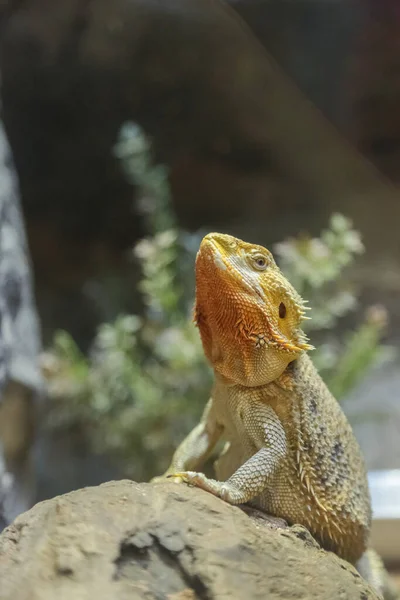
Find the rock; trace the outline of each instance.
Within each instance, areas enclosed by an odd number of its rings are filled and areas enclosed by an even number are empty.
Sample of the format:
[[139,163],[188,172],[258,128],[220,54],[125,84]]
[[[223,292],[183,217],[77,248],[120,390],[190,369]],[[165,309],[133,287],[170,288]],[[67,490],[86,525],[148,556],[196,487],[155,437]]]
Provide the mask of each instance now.
[[18,518],[0,537],[0,600],[85,600],[91,598],[113,600],[157,599],[182,600],[231,598],[274,599],[291,598],[296,599],[375,600],[376,596],[351,565],[321,549],[306,530],[300,526],[281,528],[259,518],[251,518],[238,507],[233,507],[203,491],[172,483],[139,484],[126,480],[83,489],[39,504]]

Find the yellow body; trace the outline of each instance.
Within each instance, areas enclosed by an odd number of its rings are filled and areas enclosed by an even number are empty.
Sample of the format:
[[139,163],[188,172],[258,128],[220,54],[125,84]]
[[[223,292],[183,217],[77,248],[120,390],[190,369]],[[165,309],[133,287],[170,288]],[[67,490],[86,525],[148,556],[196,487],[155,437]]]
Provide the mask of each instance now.
[[[233,504],[249,503],[277,517],[306,526],[322,546],[355,564],[367,548],[371,517],[370,501],[365,466],[359,446],[344,413],[321,379],[305,351],[311,348],[301,326],[307,312],[304,302],[279,270],[270,252],[261,246],[249,244],[228,235],[210,233],[202,241],[196,262],[196,297],[195,316],[206,356],[214,369],[215,383],[201,421],[180,445],[166,474],[200,487]],[[217,479],[210,479],[198,471],[220,439],[227,441],[215,465]]]

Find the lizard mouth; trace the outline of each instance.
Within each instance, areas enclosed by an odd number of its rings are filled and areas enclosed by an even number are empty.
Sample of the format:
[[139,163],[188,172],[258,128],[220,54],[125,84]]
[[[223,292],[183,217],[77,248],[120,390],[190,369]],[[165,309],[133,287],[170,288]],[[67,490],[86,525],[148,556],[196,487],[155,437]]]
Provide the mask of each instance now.
[[[197,255],[197,261],[207,270],[211,267],[215,272],[218,278],[228,282],[233,280],[240,290],[241,287],[245,292],[257,296],[262,306],[267,301],[262,290],[250,280],[244,277],[240,273],[240,264],[235,264],[235,261],[240,261],[244,258],[242,252],[238,245],[236,239],[231,236],[217,233],[211,233],[204,237]],[[209,293],[217,292],[213,286]]]
[[233,277],[235,273],[235,268],[228,258],[238,251],[238,245],[236,239],[229,235],[214,233],[210,233],[203,238],[197,256],[198,259],[204,259],[208,262],[212,262],[219,271],[229,271]]
[[203,254],[208,256],[216,253],[222,257],[228,253],[233,251],[237,249],[237,244],[234,239],[230,236],[222,234],[214,233],[210,233],[204,237],[201,243],[198,255],[202,256]]
[[239,287],[257,296],[262,304],[265,303],[266,299],[261,288],[240,274],[240,265],[235,263],[235,258],[239,260],[243,260],[243,254],[234,238],[228,235],[211,233],[204,237],[198,253],[198,258],[212,264],[221,276],[225,272],[229,278],[234,279]]

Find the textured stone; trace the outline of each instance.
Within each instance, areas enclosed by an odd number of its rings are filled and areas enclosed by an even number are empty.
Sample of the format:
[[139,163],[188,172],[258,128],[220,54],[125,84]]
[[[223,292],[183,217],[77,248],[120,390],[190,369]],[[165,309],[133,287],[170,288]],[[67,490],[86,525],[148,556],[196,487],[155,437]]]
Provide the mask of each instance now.
[[301,526],[279,528],[257,516],[253,519],[243,512],[200,490],[172,483],[142,484],[126,481],[119,481],[81,490],[39,504],[16,520],[0,537],[0,600],[85,600],[91,598],[98,600],[173,599],[201,599],[244,598],[276,600],[286,598],[314,600],[375,600],[376,596],[349,564],[322,550]]

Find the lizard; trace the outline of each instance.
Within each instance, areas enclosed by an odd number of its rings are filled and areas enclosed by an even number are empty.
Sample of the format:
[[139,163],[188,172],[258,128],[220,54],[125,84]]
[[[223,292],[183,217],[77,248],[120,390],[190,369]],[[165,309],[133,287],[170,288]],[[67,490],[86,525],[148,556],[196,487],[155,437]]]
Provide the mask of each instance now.
[[[234,505],[248,504],[286,522],[305,526],[324,549],[332,551],[357,567],[359,571],[381,595],[390,598],[388,578],[380,558],[368,545],[371,522],[371,504],[365,465],[361,450],[346,416],[318,373],[307,352],[313,348],[302,328],[309,307],[281,272],[270,251],[259,245],[247,243],[228,234],[210,233],[203,238],[196,259],[196,293],[194,320],[199,330],[205,355],[214,370],[214,385],[200,421],[175,451],[170,466],[162,476],[199,487]],[[216,480],[198,471],[210,456],[220,439],[226,443],[214,465]]]

